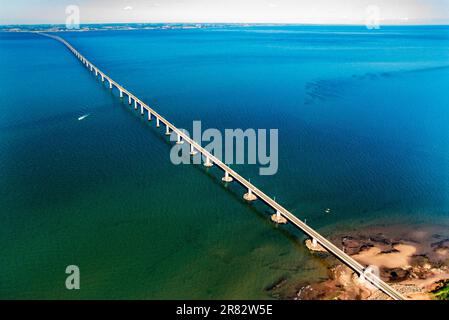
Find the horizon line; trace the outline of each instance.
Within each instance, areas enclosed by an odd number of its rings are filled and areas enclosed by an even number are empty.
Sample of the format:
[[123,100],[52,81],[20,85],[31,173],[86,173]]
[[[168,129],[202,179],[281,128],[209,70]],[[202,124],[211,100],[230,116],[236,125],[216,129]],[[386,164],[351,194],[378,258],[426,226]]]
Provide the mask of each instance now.
[[[191,24],[210,25],[217,24],[240,25],[292,25],[315,26],[365,26],[365,24],[360,23],[311,23],[303,22],[305,23],[297,22],[186,22],[180,21],[178,22],[100,22],[84,23],[80,23],[79,26],[94,25],[101,25],[114,24],[118,25],[133,24],[167,24],[165,25],[174,24]],[[398,24],[387,23],[383,24],[379,24],[380,27],[385,26],[449,26],[449,21],[444,23],[426,23],[404,24],[396,23]],[[65,26],[65,23],[24,23],[4,24],[0,23],[0,26]]]

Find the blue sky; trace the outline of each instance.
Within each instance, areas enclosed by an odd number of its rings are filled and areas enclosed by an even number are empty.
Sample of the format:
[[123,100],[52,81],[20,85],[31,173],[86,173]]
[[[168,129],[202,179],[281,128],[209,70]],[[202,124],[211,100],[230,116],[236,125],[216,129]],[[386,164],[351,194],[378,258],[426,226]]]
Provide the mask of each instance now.
[[65,8],[69,5],[77,5],[80,9],[80,24],[87,23],[130,22],[232,22],[255,23],[302,23],[325,24],[364,24],[367,17],[367,8],[374,6],[378,9],[381,24],[449,24],[449,0],[77,0],[0,0],[0,24],[65,23],[66,17]]

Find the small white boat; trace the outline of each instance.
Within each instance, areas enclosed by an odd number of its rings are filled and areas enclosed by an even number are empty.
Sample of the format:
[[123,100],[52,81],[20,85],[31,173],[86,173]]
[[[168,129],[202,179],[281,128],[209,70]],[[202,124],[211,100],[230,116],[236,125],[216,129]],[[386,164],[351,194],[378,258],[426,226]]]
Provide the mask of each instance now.
[[84,114],[86,115],[81,115],[83,116],[78,117],[78,121],[80,121],[84,119],[90,115],[91,114]]

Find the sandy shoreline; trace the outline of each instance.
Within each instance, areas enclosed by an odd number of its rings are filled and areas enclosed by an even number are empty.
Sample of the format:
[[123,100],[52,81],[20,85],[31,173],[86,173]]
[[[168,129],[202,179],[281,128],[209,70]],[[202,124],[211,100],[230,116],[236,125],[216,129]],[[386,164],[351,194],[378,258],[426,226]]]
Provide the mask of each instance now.
[[[449,229],[442,226],[424,226],[417,228],[413,228],[405,226],[391,226],[387,227],[374,227],[361,230],[351,235],[336,235],[332,240],[341,246],[343,250],[348,251],[354,259],[365,265],[371,265],[379,268],[380,277],[392,285],[410,299],[433,299],[431,292],[435,289],[439,281],[449,279]],[[376,290],[372,290],[368,299],[387,299],[385,295]]]
[[[432,226],[428,225],[420,227],[394,226],[372,226],[354,230],[346,230],[335,233],[330,237],[331,241],[363,265],[377,267],[380,277],[391,285],[409,299],[434,299],[432,292],[445,281],[449,280],[449,228],[445,226]],[[333,262],[328,268],[329,278],[320,282],[307,284],[300,287],[294,296],[284,298],[303,299],[389,299],[386,295],[366,283],[361,283],[352,270],[338,262]],[[323,255],[322,252],[311,253]]]

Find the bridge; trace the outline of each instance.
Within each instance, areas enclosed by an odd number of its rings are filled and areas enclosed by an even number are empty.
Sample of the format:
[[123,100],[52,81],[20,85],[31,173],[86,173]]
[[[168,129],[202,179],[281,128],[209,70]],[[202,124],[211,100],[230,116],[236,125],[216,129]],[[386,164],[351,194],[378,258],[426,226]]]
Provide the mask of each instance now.
[[224,173],[223,181],[229,183],[234,180],[247,190],[243,197],[248,201],[253,201],[259,199],[274,210],[278,218],[283,217],[311,238],[314,246],[318,244],[355,272],[362,281],[366,281],[383,292],[391,298],[395,300],[405,300],[405,297],[398,292],[377,276],[371,272],[371,268],[364,266],[345,253],[335,245],[293,214],[228,166],[206,150],[199,144],[154,110],[129,91],[108,76],[80,53],[64,39],[58,36],[37,32],[37,34],[51,38],[60,42],[66,46],[81,62],[88,69],[95,74],[96,77],[100,76],[103,83],[107,81],[111,90],[115,87],[119,92],[121,98],[127,95],[130,106],[134,101],[134,107],[137,111],[140,107],[140,112],[143,117],[146,113],[149,121],[151,121],[153,116],[156,120],[156,127],[160,127],[161,123],[165,126],[167,134],[176,133],[178,145],[185,142],[190,145],[190,154],[193,156],[199,152],[205,159],[204,165],[208,167],[215,165],[221,169]]

